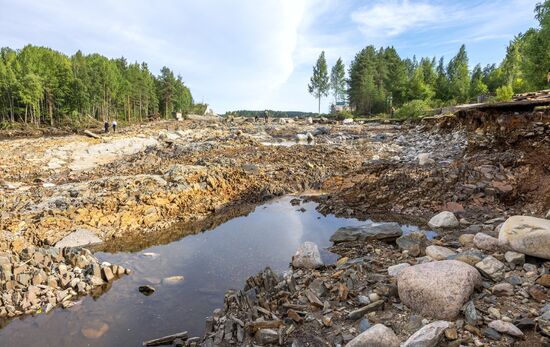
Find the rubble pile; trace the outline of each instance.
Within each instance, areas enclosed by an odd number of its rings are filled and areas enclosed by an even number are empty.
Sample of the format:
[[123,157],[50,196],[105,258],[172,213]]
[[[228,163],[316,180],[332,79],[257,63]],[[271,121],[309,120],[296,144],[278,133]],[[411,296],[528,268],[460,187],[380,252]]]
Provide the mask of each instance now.
[[117,278],[130,273],[130,270],[117,265],[113,265],[105,262],[100,264],[88,249],[66,248],[38,248],[30,246],[17,253],[9,251],[0,252],[0,318],[13,317],[24,314],[47,313],[57,306],[65,308],[71,307],[80,296],[102,291],[104,286],[108,285]]
[[[512,238],[509,230],[522,231],[527,241],[532,231],[550,238],[550,220],[511,217],[507,222],[508,226],[500,231],[501,242],[489,235],[482,233],[463,233],[459,239],[447,240],[443,237],[428,241],[419,236],[420,232],[402,235],[395,244],[395,238],[382,241],[364,238],[357,241],[340,241],[329,249],[341,256],[335,264],[318,264],[315,244],[307,243],[300,247],[289,271],[282,274],[275,273],[269,268],[248,279],[242,290],[231,290],[226,293],[223,309],[216,309],[206,322],[205,334],[200,342],[196,337],[184,345],[191,346],[418,346],[466,346],[550,345],[550,305],[548,305],[550,282],[550,260],[528,256],[513,250],[518,248],[503,241],[510,237],[518,244],[518,237]],[[523,251],[530,254],[538,245],[523,241]],[[411,250],[413,244],[420,247],[415,255]]]

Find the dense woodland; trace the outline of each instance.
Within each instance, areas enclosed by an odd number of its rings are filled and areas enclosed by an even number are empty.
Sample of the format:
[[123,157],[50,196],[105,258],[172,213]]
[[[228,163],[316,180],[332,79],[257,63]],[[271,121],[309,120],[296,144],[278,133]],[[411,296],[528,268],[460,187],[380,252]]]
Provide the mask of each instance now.
[[49,48],[28,45],[19,50],[4,48],[0,49],[0,122],[5,126],[15,122],[56,125],[77,125],[94,120],[101,121],[111,119],[128,122],[145,120],[149,116],[159,113],[164,117],[170,117],[174,111],[186,113],[193,105],[192,95],[180,76],[176,76],[168,67],[163,67],[159,76],[153,75],[146,63],[128,63],[125,58],[109,59],[99,54],[84,55],[79,51],[70,57]]
[[[462,45],[455,56],[447,62],[442,58],[431,57],[402,59],[393,47],[381,48],[377,49],[373,46],[368,46],[357,53],[349,68],[347,78],[342,72],[343,68],[341,59],[334,65],[329,78],[323,51],[313,69],[313,74],[308,89],[315,98],[320,98],[332,92],[335,100],[346,98],[359,115],[390,113],[392,109],[411,105],[411,109],[437,107],[462,103],[492,100],[508,100],[516,93],[548,88],[547,74],[550,67],[550,0],[546,0],[535,7],[535,17],[540,25],[516,36],[507,47],[506,55],[501,63],[484,66],[477,65],[470,69],[466,47]],[[342,95],[342,83],[347,83],[347,92]]]

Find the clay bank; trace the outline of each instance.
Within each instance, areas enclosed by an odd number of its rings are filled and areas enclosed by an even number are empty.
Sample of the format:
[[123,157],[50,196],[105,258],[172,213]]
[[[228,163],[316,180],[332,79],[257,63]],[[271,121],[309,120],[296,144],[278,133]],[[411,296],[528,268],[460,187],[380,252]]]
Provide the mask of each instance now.
[[[547,344],[549,331],[548,288],[550,229],[545,218],[550,207],[550,117],[547,111],[511,112],[492,110],[469,110],[416,123],[324,124],[301,122],[260,124],[244,119],[209,122],[191,121],[151,123],[98,139],[76,135],[46,138],[4,140],[0,144],[0,255],[2,292],[0,314],[6,320],[0,334],[1,345],[37,344],[68,321],[63,334],[49,341],[58,345],[135,345],[141,341],[168,336],[149,344],[204,345],[302,345],[351,346],[522,345]],[[247,218],[231,219],[250,212],[255,205],[286,194],[300,194],[311,189],[322,192],[304,199],[284,199],[265,206],[269,212],[261,217],[262,205]],[[312,140],[281,147],[268,144],[294,142],[304,137]],[[231,223],[243,223],[231,230]]]

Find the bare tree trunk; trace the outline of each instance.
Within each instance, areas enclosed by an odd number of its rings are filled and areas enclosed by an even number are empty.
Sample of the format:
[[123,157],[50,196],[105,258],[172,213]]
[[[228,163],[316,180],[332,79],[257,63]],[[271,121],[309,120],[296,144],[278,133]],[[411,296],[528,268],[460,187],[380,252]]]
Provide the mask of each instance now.
[[318,114],[320,117],[320,107],[321,97],[319,94],[318,101]]

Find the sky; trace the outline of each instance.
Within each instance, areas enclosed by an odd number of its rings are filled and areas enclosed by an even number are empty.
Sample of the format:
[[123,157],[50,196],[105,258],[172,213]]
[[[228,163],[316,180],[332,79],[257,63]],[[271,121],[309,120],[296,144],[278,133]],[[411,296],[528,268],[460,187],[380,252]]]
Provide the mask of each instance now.
[[[317,100],[306,91],[312,72],[312,67],[321,51],[325,51],[329,69],[340,56],[347,68],[357,52],[368,45],[395,47],[401,57],[444,57],[447,62],[465,43],[470,60],[470,69],[476,64],[501,63],[508,43],[515,35],[537,25],[533,11],[538,0],[384,0],[124,0],[72,1],[68,0],[0,0],[0,45],[19,49],[28,44],[47,46],[69,55],[79,50],[85,53],[99,53],[111,58],[124,56],[130,61],[147,62],[153,73],[158,74],[162,66],[167,66],[179,74],[190,88],[196,102],[206,102],[218,113],[239,109],[258,110],[269,109],[278,110],[317,111]],[[326,98],[321,104],[322,112],[328,110],[330,99]]]

